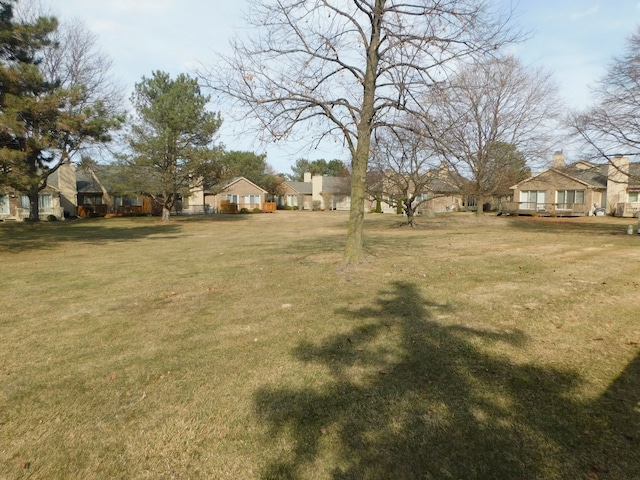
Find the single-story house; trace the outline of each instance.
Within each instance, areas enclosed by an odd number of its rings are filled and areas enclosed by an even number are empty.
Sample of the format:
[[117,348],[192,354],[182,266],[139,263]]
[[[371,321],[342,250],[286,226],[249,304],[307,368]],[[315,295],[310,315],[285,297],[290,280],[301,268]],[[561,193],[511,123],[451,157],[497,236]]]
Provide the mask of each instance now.
[[[349,177],[336,177],[321,175],[312,175],[307,172],[304,176],[304,182],[284,181],[285,193],[279,196],[277,200],[279,208],[296,207],[303,209],[348,211],[351,204]],[[424,188],[425,192],[417,192],[416,202],[420,202],[418,213],[428,210],[436,212],[456,211],[463,207],[463,198],[459,189],[449,176],[450,172],[444,172],[441,168],[429,173],[431,177]],[[395,192],[399,183],[390,181],[384,174],[370,173],[367,179],[369,194],[365,202],[365,211],[375,211],[377,201],[380,200],[381,211],[387,213],[397,213],[396,197],[400,196],[400,192]]]
[[605,165],[582,161],[568,165],[564,164],[564,155],[560,152],[555,152],[552,167],[525,179],[512,187],[514,201],[505,204],[502,209],[507,212],[522,215],[563,216],[583,216],[603,213],[626,217],[636,217],[640,211],[640,164],[630,162],[627,157],[617,156]]
[[285,192],[277,197],[277,203],[280,208],[292,207],[296,207],[302,210],[340,210],[344,211],[350,209],[350,182],[349,177],[337,177],[322,175],[312,175],[307,171],[302,182],[296,181],[287,181],[283,183]]
[[267,191],[244,177],[237,177],[225,183],[218,189],[214,191],[200,187],[192,189],[191,194],[182,200],[182,211],[185,213],[208,213],[212,212],[225,213],[235,213],[244,210],[253,211],[257,209],[262,211],[269,210],[270,206],[266,201]]
[[313,207],[313,186],[310,173],[305,173],[304,181],[285,181],[282,186],[284,191],[281,195],[277,196],[276,200],[278,208],[296,208],[302,210],[311,210]]
[[320,175],[316,175],[311,178],[312,188],[312,201],[315,209],[323,210],[350,211],[351,200],[350,191],[350,177],[336,177]]
[[426,185],[426,191],[421,194],[421,197],[424,201],[419,205],[418,214],[428,210],[437,213],[457,211],[461,209],[463,205],[463,197],[460,193],[460,188],[442,178],[436,177]]

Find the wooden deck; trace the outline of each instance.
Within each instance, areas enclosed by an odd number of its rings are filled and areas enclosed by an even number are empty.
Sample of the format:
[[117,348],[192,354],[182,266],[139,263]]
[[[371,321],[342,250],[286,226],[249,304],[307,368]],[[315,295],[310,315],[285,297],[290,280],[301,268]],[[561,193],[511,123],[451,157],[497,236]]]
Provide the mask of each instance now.
[[509,202],[502,205],[502,212],[513,215],[539,216],[556,217],[572,217],[587,216],[589,211],[586,204],[564,203],[566,204],[550,203],[512,202]]

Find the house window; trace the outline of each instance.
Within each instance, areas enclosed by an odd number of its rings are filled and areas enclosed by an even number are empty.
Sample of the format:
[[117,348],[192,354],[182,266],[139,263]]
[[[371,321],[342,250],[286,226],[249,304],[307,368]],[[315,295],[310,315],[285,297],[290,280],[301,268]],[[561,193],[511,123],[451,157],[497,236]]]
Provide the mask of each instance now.
[[287,195],[287,200],[286,202],[287,206],[293,207],[298,206],[298,196],[296,195]]
[[227,200],[231,203],[236,204],[238,204],[238,195],[236,194],[222,194],[221,197],[222,201]]
[[[52,206],[52,194],[42,194],[38,196],[38,204],[39,210],[51,210]],[[30,209],[30,201],[28,195],[20,195],[20,208],[25,209]]]
[[9,205],[9,199],[8,195],[0,195],[0,215],[8,215],[10,214]]
[[477,200],[475,196],[471,196],[465,195],[463,198],[463,206],[466,207],[476,207],[477,201]]
[[138,197],[121,196],[115,196],[114,199],[114,205],[117,206],[139,206]]
[[638,202],[639,200],[639,192],[629,192],[628,197],[628,202]]
[[51,210],[52,206],[52,196],[49,194],[45,194],[43,195],[39,195],[38,200],[39,206],[39,210]]
[[585,198],[584,190],[565,190],[561,191],[557,191],[557,209],[572,209],[574,204],[584,204]]
[[416,203],[420,203],[428,200],[428,195],[427,193],[423,193],[421,194],[415,194],[414,199],[414,200]]
[[82,200],[82,205],[94,206],[103,204],[102,203],[102,196],[85,196]]
[[534,190],[532,191],[521,191],[520,198],[521,208],[525,210],[544,210],[546,201],[546,191],[538,191]]

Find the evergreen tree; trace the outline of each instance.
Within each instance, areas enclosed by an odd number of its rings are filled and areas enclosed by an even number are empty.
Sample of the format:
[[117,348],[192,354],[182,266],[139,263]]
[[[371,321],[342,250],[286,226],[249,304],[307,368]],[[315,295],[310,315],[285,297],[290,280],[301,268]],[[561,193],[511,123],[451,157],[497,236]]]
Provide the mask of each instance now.
[[59,24],[54,17],[40,17],[31,23],[16,22],[13,17],[13,2],[0,2],[0,167],[1,171],[0,182],[28,196],[30,201],[30,220],[35,221],[39,219],[38,193],[46,187],[48,177],[62,165],[71,161],[71,156],[80,144],[90,138],[102,141],[108,140],[108,132],[120,122],[117,117],[107,115],[100,102],[80,109],[74,107],[81,105],[88,92],[82,84],[65,89],[57,79],[46,79],[40,68],[42,49],[52,47],[51,36]]
[[346,166],[342,161],[335,159],[328,161],[321,159],[310,161],[306,159],[299,159],[294,166],[291,167],[293,174],[287,176],[293,181],[303,181],[305,173],[309,172],[312,176],[317,175],[325,175],[335,177],[341,177],[348,176],[349,172]]
[[136,114],[128,135],[129,143],[133,156],[124,162],[129,178],[135,182],[138,190],[155,197],[163,206],[163,220],[168,221],[170,212],[177,200],[204,179],[202,173],[217,155],[217,150],[212,144],[214,136],[222,122],[219,115],[205,110],[210,98],[202,94],[196,80],[182,73],[174,80],[165,72],[155,71],[150,78],[143,77],[142,81],[136,85],[132,100]]

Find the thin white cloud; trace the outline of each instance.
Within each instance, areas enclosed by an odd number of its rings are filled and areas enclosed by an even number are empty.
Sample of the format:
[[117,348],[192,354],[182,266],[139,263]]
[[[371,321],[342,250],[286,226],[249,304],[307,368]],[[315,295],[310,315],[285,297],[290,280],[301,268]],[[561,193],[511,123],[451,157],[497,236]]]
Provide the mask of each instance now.
[[582,19],[586,17],[590,17],[595,15],[600,11],[600,7],[596,5],[586,10],[578,12],[575,12],[570,15],[570,21],[574,21]]
[[118,0],[106,3],[106,5],[109,9],[121,14],[131,14],[136,15],[140,14],[149,15],[156,15],[165,14],[180,6],[180,1],[172,0],[138,0],[134,1],[128,0]]

